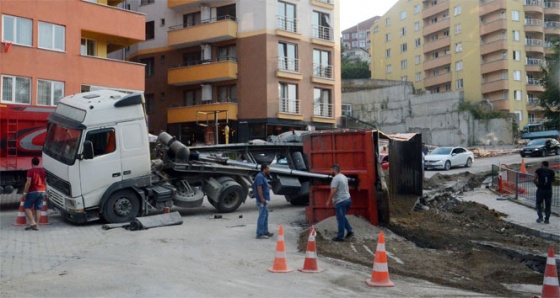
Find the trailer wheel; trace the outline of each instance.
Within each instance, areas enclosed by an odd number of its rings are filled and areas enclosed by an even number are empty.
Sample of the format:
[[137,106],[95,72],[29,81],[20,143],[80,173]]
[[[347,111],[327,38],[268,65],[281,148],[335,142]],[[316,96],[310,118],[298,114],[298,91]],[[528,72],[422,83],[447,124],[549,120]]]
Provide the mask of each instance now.
[[129,190],[121,190],[112,194],[107,201],[104,206],[102,215],[105,220],[110,223],[118,223],[129,222],[133,220],[137,215],[140,209],[140,203],[137,196],[133,191]]
[[217,179],[223,186],[216,209],[220,212],[225,213],[229,213],[235,211],[241,204],[245,200],[246,194],[241,185],[233,179],[229,177],[221,177]]

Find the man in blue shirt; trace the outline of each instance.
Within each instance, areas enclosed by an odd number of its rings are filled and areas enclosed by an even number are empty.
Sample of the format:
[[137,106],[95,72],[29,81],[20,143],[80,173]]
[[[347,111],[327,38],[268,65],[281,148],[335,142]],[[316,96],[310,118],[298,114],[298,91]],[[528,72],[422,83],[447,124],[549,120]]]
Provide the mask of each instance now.
[[268,231],[268,204],[270,200],[270,192],[267,177],[270,173],[270,167],[266,162],[261,165],[261,171],[256,175],[253,186],[253,189],[259,211],[258,219],[257,224],[257,230],[256,239],[267,239],[274,235]]

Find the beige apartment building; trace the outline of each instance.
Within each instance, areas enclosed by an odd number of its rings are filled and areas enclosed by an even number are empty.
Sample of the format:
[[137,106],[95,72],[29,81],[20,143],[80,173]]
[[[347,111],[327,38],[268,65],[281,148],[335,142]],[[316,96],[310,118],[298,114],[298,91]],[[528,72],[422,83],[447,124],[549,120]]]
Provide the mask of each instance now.
[[542,110],[536,106],[537,100],[544,90],[541,81],[546,56],[553,53],[550,43],[552,39],[560,37],[560,0],[489,0],[471,1],[449,0],[400,0],[373,25],[372,44],[377,45],[371,48],[372,61],[371,66],[372,78],[409,81],[413,82],[416,90],[434,93],[463,91],[466,100],[474,102],[487,101],[497,110],[516,114],[521,125],[542,121]]
[[163,1],[143,0],[132,4],[130,9],[146,14],[146,41],[128,49],[126,54],[129,59],[146,64],[146,106],[151,132],[168,131],[187,144],[203,144],[245,142],[252,139],[261,139],[290,130],[333,129],[341,116],[340,59],[339,0],[295,0],[273,1],[225,0],[216,1],[178,0]]

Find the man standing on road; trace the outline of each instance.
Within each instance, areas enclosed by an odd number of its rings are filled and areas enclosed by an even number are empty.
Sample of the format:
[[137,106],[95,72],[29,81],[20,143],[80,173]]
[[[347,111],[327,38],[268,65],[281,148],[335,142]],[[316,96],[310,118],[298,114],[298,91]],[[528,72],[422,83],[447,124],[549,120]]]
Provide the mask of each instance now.
[[257,232],[256,239],[267,239],[274,235],[268,231],[268,204],[270,200],[270,192],[267,177],[270,173],[270,165],[264,162],[261,166],[261,171],[256,176],[254,181],[253,188],[259,212],[257,224]]
[[555,172],[548,168],[549,164],[548,161],[543,161],[541,168],[535,170],[534,183],[537,187],[536,198],[536,207],[538,216],[537,223],[543,222],[542,209],[542,205],[544,200],[545,210],[545,214],[544,223],[549,225],[549,220],[551,212],[552,185],[555,179]]
[[348,180],[346,176],[340,173],[340,167],[337,163],[331,166],[333,178],[330,185],[331,189],[329,197],[327,201],[327,207],[332,199],[334,205],[338,227],[338,235],[331,240],[333,241],[340,242],[344,241],[344,231],[347,230],[346,239],[347,239],[353,236],[352,228],[347,220],[346,215],[351,205],[351,198],[349,193]]
[[[24,209],[26,216],[30,223],[30,226],[26,227],[25,230],[38,230],[37,224],[40,222],[42,206],[46,190],[46,174],[43,168],[39,167],[39,158],[35,157],[32,160],[32,168],[27,171],[27,180],[23,191],[25,198],[24,205]],[[36,221],[33,215],[32,207],[35,207]]]

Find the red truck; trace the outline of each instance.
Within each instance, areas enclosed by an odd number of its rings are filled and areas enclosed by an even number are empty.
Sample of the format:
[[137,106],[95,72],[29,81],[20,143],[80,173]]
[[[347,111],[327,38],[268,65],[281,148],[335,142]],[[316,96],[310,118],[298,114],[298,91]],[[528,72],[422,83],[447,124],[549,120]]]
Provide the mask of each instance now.
[[22,105],[16,104],[0,104],[0,194],[10,194],[16,189],[21,192],[25,183],[26,177],[26,172],[31,166],[31,159],[36,156],[40,157],[46,133],[48,116],[55,111],[55,107]]

